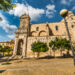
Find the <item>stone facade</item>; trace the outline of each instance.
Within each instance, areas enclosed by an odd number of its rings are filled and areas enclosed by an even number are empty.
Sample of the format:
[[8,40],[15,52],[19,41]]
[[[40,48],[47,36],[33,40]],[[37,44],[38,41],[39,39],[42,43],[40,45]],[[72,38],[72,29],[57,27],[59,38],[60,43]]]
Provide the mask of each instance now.
[[[29,56],[33,56],[33,52],[31,50],[31,44],[36,41],[46,42],[48,44],[51,40],[55,39],[55,37],[63,38],[67,38],[68,40],[67,32],[65,27],[64,20],[63,20],[59,22],[54,23],[50,23],[36,24],[32,24],[31,26],[30,21],[30,17],[27,15],[25,14],[21,16],[20,19],[20,27],[17,29],[15,43],[15,47],[13,52],[13,56],[17,55],[21,55],[22,57]],[[74,14],[70,11],[69,11],[67,16],[66,19],[66,20],[68,24],[68,28],[71,35],[72,42],[74,43],[75,41],[75,18]],[[43,55],[45,55],[49,54],[49,52],[48,52]]]

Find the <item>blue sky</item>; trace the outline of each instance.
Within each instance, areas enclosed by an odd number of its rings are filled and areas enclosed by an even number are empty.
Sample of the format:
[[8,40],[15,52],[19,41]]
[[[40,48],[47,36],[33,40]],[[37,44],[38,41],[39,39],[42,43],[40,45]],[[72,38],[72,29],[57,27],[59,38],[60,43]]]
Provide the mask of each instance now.
[[59,12],[63,9],[68,9],[69,11],[73,11],[75,14],[75,0],[13,0],[12,3],[16,3],[17,7],[16,5],[16,9],[15,7],[14,9],[9,11],[9,12],[0,11],[0,17],[4,18],[3,19],[3,21],[0,21],[0,41],[7,41],[15,38],[15,34],[14,33],[19,26],[20,21],[19,18],[21,15],[25,13],[30,15],[31,19],[31,24],[43,23],[50,22],[58,22],[62,20],[62,18],[59,14]]

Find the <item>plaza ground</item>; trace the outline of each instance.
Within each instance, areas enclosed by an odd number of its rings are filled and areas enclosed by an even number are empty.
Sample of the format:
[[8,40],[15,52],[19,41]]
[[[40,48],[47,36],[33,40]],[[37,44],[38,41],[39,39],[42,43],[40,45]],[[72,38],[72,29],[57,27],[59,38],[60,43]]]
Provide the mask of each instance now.
[[49,59],[24,59],[11,61],[9,62],[13,64],[7,65],[1,65],[1,62],[0,65],[0,75],[75,75],[75,68],[73,64],[73,59],[71,58],[54,58],[56,59],[53,58]]

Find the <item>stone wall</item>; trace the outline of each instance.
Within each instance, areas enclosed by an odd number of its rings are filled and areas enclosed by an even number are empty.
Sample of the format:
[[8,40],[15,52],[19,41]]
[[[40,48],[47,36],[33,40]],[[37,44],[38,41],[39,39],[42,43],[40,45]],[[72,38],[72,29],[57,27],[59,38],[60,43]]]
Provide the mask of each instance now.
[[[47,46],[50,41],[55,39],[55,37],[63,38],[67,38],[68,40],[67,32],[65,27],[64,20],[63,20],[59,22],[53,23],[49,23],[35,24],[30,24],[30,19],[29,15],[24,14],[24,16],[23,14],[20,18],[20,26],[17,31],[16,34],[16,41],[14,50],[13,54],[16,55],[17,52],[18,42],[21,38],[22,39],[24,43],[23,44],[23,49],[21,50],[22,52],[22,56],[26,56],[26,52],[27,52],[27,56],[33,56],[33,52],[31,50],[31,44],[36,41],[39,41],[47,43]],[[68,27],[71,37],[73,43],[75,43],[75,17],[73,13],[71,12],[69,12],[66,18],[67,24],[68,22]],[[41,55],[46,55],[50,53],[51,52],[47,52]]]
[[[68,40],[68,36],[50,36],[48,37],[28,37],[27,46],[27,56],[32,57],[34,56],[33,51],[32,53],[31,47],[32,43],[39,41],[46,43],[47,43],[48,46],[50,41],[55,39],[56,37],[61,38],[67,38]],[[49,51],[45,53],[41,53],[41,56],[45,56],[50,54],[50,49]],[[35,53],[35,55],[36,55],[36,54]]]
[[[31,26],[31,32],[32,36],[47,36],[47,25],[49,25],[50,34],[54,36],[61,35],[66,35],[66,33],[65,24],[62,22],[58,22],[60,23],[49,23],[39,24],[35,24]],[[56,27],[58,27],[58,30],[56,30]],[[38,27],[38,32],[37,30]]]

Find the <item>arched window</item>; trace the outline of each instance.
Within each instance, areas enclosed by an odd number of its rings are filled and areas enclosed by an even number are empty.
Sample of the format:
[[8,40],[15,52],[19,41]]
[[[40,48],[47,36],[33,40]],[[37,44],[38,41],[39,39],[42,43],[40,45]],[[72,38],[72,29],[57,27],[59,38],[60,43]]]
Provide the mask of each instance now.
[[70,26],[73,28],[74,28],[74,25]]
[[38,28],[37,26],[36,31],[39,31],[39,27]]
[[44,30],[40,31],[38,36],[47,36],[47,35],[46,31],[42,31]]
[[37,32],[36,31],[32,31],[31,34],[31,36],[37,36]]
[[72,18],[71,18],[72,20],[74,19]]
[[56,31],[58,31],[58,26],[54,27],[56,28]]

